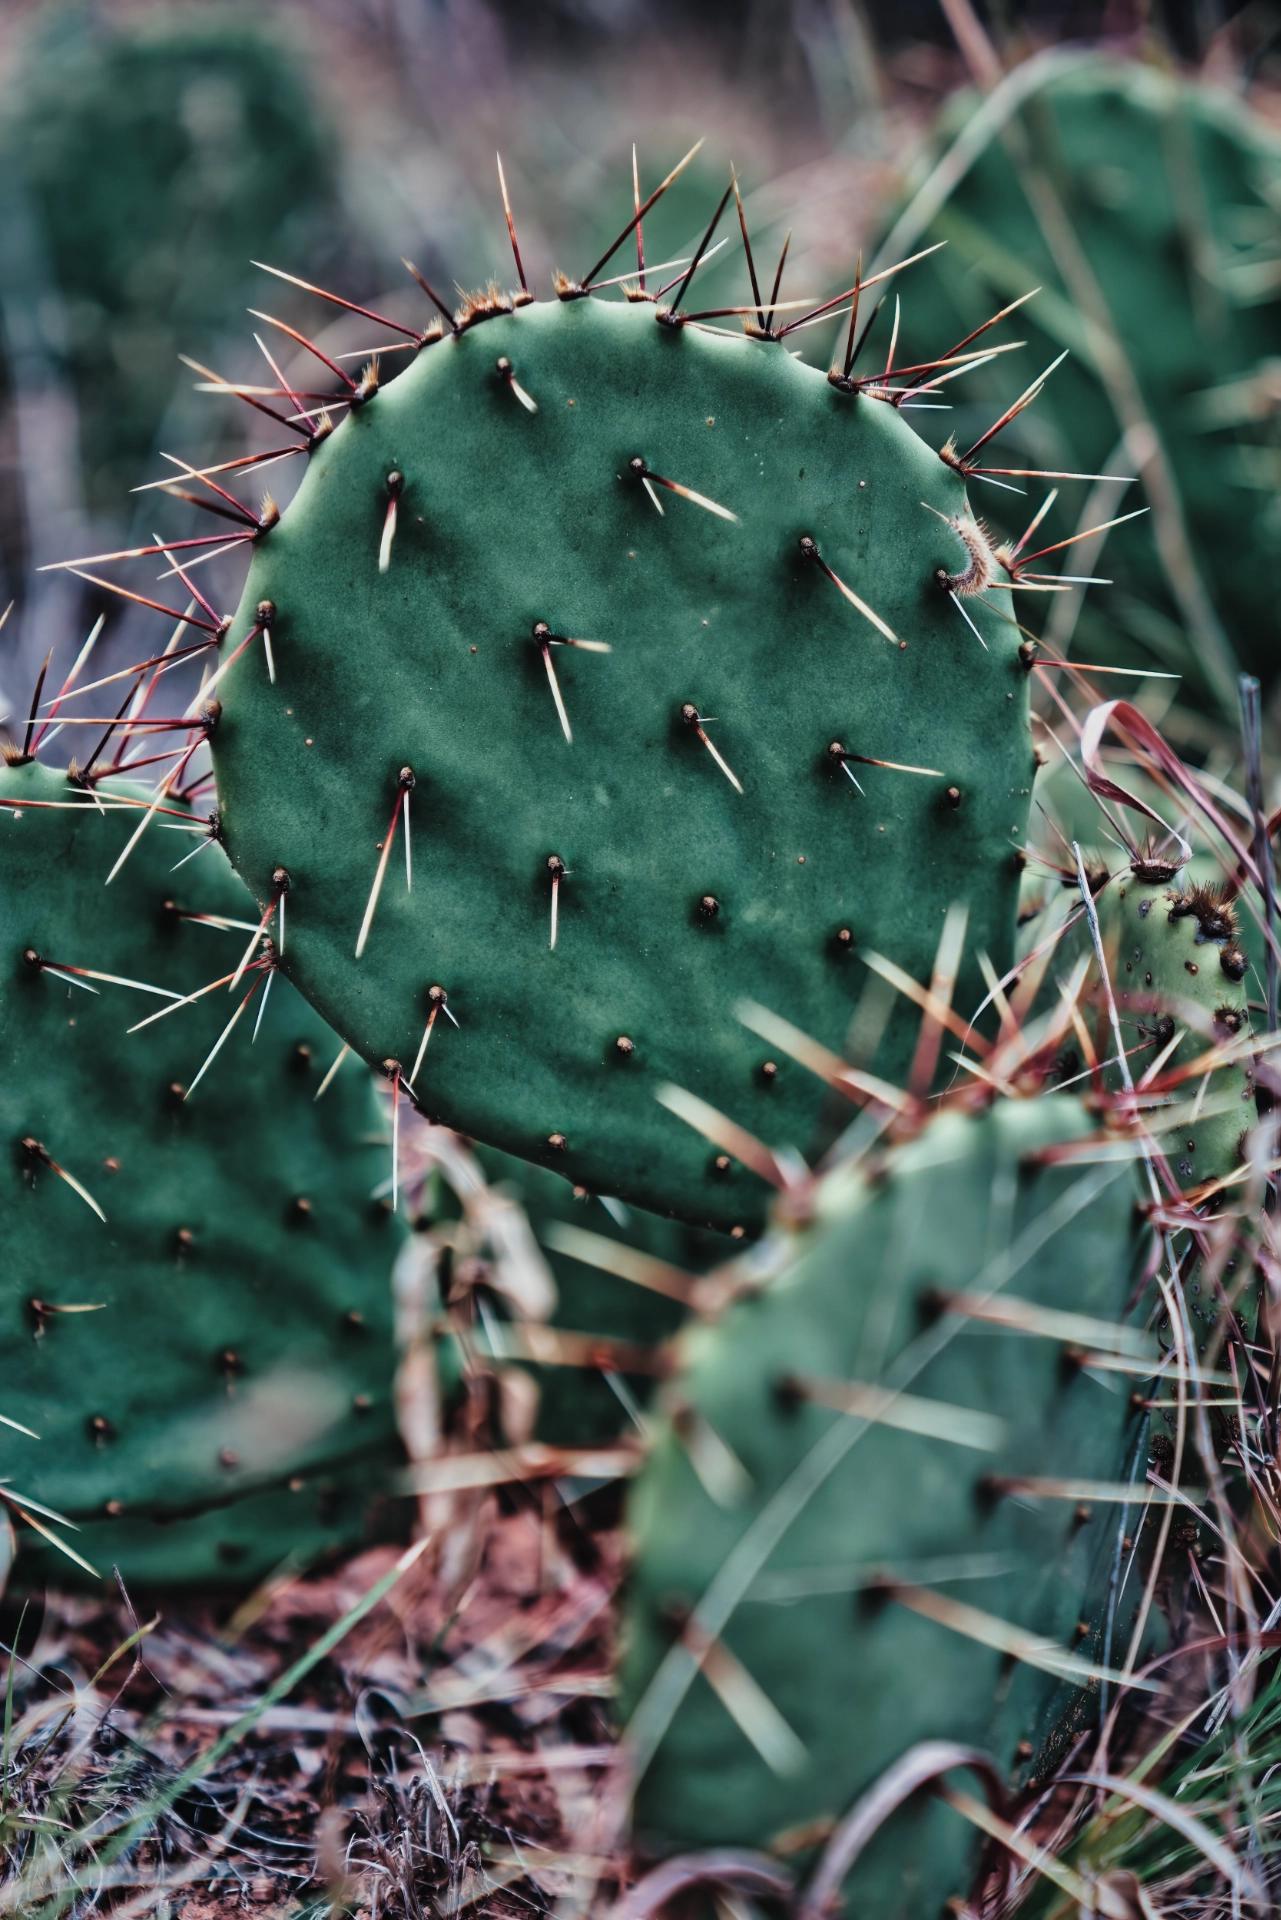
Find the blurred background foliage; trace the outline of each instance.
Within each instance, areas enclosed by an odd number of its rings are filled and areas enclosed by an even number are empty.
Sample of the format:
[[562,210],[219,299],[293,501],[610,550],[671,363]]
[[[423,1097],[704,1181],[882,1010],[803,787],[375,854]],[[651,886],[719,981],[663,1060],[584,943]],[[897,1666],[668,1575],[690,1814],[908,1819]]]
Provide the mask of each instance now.
[[[513,279],[497,191],[495,152],[501,149],[531,281],[545,291],[554,266],[580,274],[630,215],[632,139],[646,192],[700,134],[706,143],[679,191],[646,224],[647,253],[656,261],[690,250],[735,165],[763,275],[792,234],[782,297],[823,296],[850,281],[861,249],[869,261],[939,153],[967,127],[996,74],[1064,42],[1106,47],[1108,58],[1206,74],[1275,124],[1281,68],[1275,11],[1267,4],[1000,4],[972,11],[969,0],[593,0],[341,0],[6,0],[0,11],[0,603],[18,603],[0,653],[0,714],[51,646],[70,654],[99,608],[92,587],[38,570],[50,560],[188,528],[189,510],[130,489],[163,473],[162,452],[209,459],[281,442],[281,429],[225,396],[196,395],[182,352],[235,380],[272,382],[247,306],[304,327],[332,355],[374,346],[375,329],[253,269],[257,258],[411,318],[422,306],[399,261],[406,253],[437,286],[463,288]],[[1044,236],[1031,232],[1008,152],[984,159],[998,191],[949,209],[923,237],[960,240],[918,293],[904,282],[904,340],[941,353],[991,287],[976,291],[966,232],[1044,278]],[[1139,655],[1188,652],[1178,601],[1149,562],[1120,588]],[[699,306],[743,301],[748,290],[736,234],[700,274]],[[1259,486],[1242,567],[1279,563],[1275,501]],[[1278,291],[1234,356],[1266,367]],[[318,367],[278,334],[267,340],[292,381],[314,388]],[[104,658],[126,657],[139,629],[114,603]],[[825,365],[832,345],[821,327],[799,337],[808,358]],[[1162,335],[1161,287],[1137,324]],[[978,384],[961,404],[959,432],[990,392]],[[919,414],[918,423],[940,441],[953,414]],[[1281,221],[1281,187],[1274,178],[1258,205]],[[262,476],[283,495],[289,463]]]

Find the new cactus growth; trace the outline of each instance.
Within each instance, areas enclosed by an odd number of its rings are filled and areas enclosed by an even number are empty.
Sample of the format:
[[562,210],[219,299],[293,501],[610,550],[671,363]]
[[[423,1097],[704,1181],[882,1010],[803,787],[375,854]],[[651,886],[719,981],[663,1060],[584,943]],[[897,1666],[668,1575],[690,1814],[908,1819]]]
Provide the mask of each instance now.
[[[409,341],[419,352],[389,385],[343,375],[347,418],[318,424],[301,488],[279,523],[247,528],[249,583],[222,645],[214,753],[228,851],[268,913],[287,884],[290,935],[282,966],[329,1021],[430,1117],[605,1193],[725,1230],[760,1220],[774,1149],[812,1146],[823,1132],[823,1096],[787,1069],[774,1075],[732,1015],[741,994],[799,1010],[818,1039],[843,1045],[874,952],[921,978],[948,906],[969,906],[971,950],[1007,964],[1033,765],[1019,632],[958,474],[917,438],[899,407],[910,385],[838,365],[830,379],[794,359],[781,314],[734,337],[652,296],[614,300],[562,279],[551,303],[487,293]],[[669,1083],[737,1120],[768,1146],[754,1167],[709,1149],[654,1097]],[[907,1071],[908,1029],[892,1020],[878,1070]],[[983,985],[971,966],[959,993],[976,1003]],[[826,303],[843,326],[851,301]]]
[[1161,1125],[1159,1113],[1150,1118],[1180,1189],[1194,1198],[1216,1192],[1243,1160],[1243,1136],[1255,1120],[1248,963],[1241,941],[1238,909],[1227,886],[1207,881],[1188,882],[1174,862],[1141,858],[1108,885],[1100,902],[1100,915],[1112,949],[1111,981],[1132,1080],[1150,1086],[1178,1086],[1180,1118],[1173,1127]]
[[[1089,659],[1127,634],[1126,660],[1156,657],[1236,717],[1235,666],[1271,676],[1275,662],[1274,578],[1281,542],[1276,490],[1281,464],[1276,201],[1281,142],[1241,99],[1157,68],[1096,53],[1046,54],[1014,70],[979,108],[968,97],[949,118],[885,244],[892,258],[925,231],[949,244],[923,264],[903,317],[909,351],[941,325],[962,334],[999,304],[1040,286],[1018,321],[1040,365],[1071,349],[1042,406],[1011,434],[1005,466],[1138,475],[1151,515],[1118,545],[1078,547],[1081,574],[1105,574],[1115,582],[1105,622],[1084,614],[1079,652]],[[957,434],[993,401],[993,371],[962,383]],[[1028,549],[1042,549],[1090,524],[1068,515],[1048,522]],[[1011,525],[1014,502],[985,490],[984,506]],[[1071,630],[1062,608],[1051,615],[1050,628],[1061,639]],[[1124,509],[1113,505],[1091,517],[1100,523]]]
[[[949,1767],[969,1748],[997,1783],[1038,1771],[1068,1685],[1098,1684],[1101,1668],[1124,1655],[1129,1636],[1104,1602],[1108,1570],[1121,1563],[1126,1500],[1141,1501],[1142,1430],[1130,1400],[1145,1342],[1125,1320],[1137,1255],[1132,1172],[1090,1145],[1091,1118],[1072,1097],[1048,1095],[938,1116],[913,1139],[826,1177],[792,1225],[784,1218],[743,1270],[737,1296],[720,1316],[683,1333],[661,1434],[634,1487],[629,1513],[635,1548],[622,1676],[641,1853],[737,1846],[763,1850],[788,1866],[829,1840],[849,1811],[922,1742],[950,1742]],[[918,1793],[885,1820],[858,1859],[827,1888],[842,1912],[886,1919],[931,1914],[965,1891],[978,1851],[975,1831],[942,1799]]]
[[[270,956],[253,957],[231,995],[226,988],[257,917],[252,902],[190,812],[167,801],[105,888],[103,882],[147,815],[148,797],[128,781],[71,778],[16,753],[0,773],[0,887],[6,907],[0,985],[0,1204],[5,1222],[2,1493],[44,1573],[54,1571],[37,1535],[50,1531],[90,1566],[152,1581],[246,1580],[294,1551],[359,1539],[364,1508],[395,1454],[391,1399],[390,1270],[404,1229],[370,1194],[387,1167],[369,1076],[349,1062],[317,1104],[315,1094],[340,1044],[286,982],[279,982],[252,1046],[249,1033],[274,977]],[[180,998],[221,977],[220,987],[181,1007]]]
[[1257,1120],[1249,974],[1239,907],[1232,887],[1221,880],[1192,878],[1183,865],[1145,853],[1135,857],[1129,871],[1113,877],[1098,897],[1107,984],[1095,974],[1096,1031],[1102,1055],[1115,1061],[1106,1078],[1122,1099],[1133,1098],[1150,1134],[1152,1197],[1163,1194],[1186,1208],[1180,1291],[1189,1329],[1199,1351],[1213,1360],[1225,1342],[1238,1348],[1234,1364],[1249,1364],[1249,1343],[1267,1338],[1266,1325],[1258,1326],[1261,1292],[1248,1218],[1240,1220],[1250,1132]]

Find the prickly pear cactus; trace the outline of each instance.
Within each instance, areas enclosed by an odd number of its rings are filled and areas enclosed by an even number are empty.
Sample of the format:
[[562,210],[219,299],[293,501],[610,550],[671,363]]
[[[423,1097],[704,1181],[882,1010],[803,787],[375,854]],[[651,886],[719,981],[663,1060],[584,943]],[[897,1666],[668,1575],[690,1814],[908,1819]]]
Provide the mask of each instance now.
[[214,17],[108,23],[97,6],[75,5],[45,10],[10,87],[0,135],[4,163],[0,197],[0,300],[8,372],[15,387],[40,390],[52,371],[68,381],[79,403],[84,491],[93,511],[118,514],[124,491],[142,478],[183,377],[177,355],[209,353],[228,328],[241,322],[253,257],[272,245],[311,253],[331,249],[338,224],[333,139],[318,118],[307,80],[290,48],[247,8],[222,7]]
[[[29,1432],[0,1428],[4,1498],[24,1528],[25,1561],[62,1578],[70,1563],[39,1551],[46,1526],[95,1567],[160,1582],[244,1579],[297,1552],[359,1539],[364,1509],[395,1453],[391,1398],[390,1271],[403,1229],[371,1195],[387,1166],[369,1077],[350,1061],[317,1104],[314,1097],[339,1042],[285,982],[277,982],[253,1045],[249,1034],[270,978],[256,962],[230,996],[225,986],[138,1030],[129,1028],[234,968],[257,915],[216,848],[171,871],[175,855],[192,850],[180,809],[164,808],[108,887],[102,883],[140,821],[138,788],[120,780],[88,789],[35,762],[0,769],[0,887],[5,903],[5,951],[0,978],[0,1121],[5,1249],[0,1411]],[[199,1070],[239,1006],[244,1014],[202,1077]],[[41,1518],[49,1507],[81,1531]]]
[[[1142,1337],[1121,1322],[1135,1272],[1131,1171],[1079,1149],[1092,1120],[1073,1098],[1049,1095],[972,1114],[946,1113],[872,1163],[835,1171],[817,1187],[813,1216],[779,1227],[744,1271],[741,1297],[719,1318],[680,1336],[682,1370],[667,1393],[667,1419],[633,1489],[629,1511],[635,1556],[627,1610],[622,1712],[638,1773],[635,1830],[643,1853],[738,1845],[794,1856],[819,1845],[850,1807],[919,1741],[950,1741],[986,1752],[1002,1778],[1035,1770],[1064,1680],[1084,1677],[1101,1657],[1101,1607],[1078,1629],[1125,1530],[1115,1496],[1141,1441],[1126,1371],[1091,1371],[1089,1355],[1129,1356],[1140,1375]],[[887,1919],[928,1914],[965,1892],[977,1853],[975,1832],[940,1800],[918,1796],[886,1822],[845,1882],[843,1911]]]
[[[380,1453],[356,1454],[290,1476],[286,1482],[245,1490],[219,1504],[189,1507],[175,1513],[160,1509],[111,1511],[106,1517],[79,1519],[74,1529],[45,1520],[44,1525],[102,1577],[118,1566],[133,1592],[184,1587],[204,1593],[216,1588],[242,1589],[281,1567],[302,1568],[403,1532],[403,1510],[387,1491],[393,1455],[385,1447]],[[14,1584],[50,1583],[61,1587],[81,1584],[85,1572],[51,1543],[19,1525],[21,1551]],[[17,1474],[14,1487],[21,1493],[29,1482]]]
[[[842,1045],[867,977],[859,954],[877,950],[920,979],[927,974],[947,907],[968,905],[971,951],[1008,959],[1033,762],[1018,633],[957,475],[917,438],[900,411],[796,361],[787,344],[680,322],[655,301],[570,297],[548,303],[487,297],[381,392],[362,382],[358,406],[311,453],[305,481],[281,522],[256,538],[246,591],[231,627],[214,750],[229,853],[266,907],[288,890],[287,971],[314,1004],[432,1118],[603,1192],[725,1230],[760,1219],[766,1186],[734,1158],[709,1146],[654,1097],[669,1082],[728,1114],[771,1147],[813,1145],[823,1099],[790,1070],[773,1073],[733,1012],[742,994],[800,1014],[817,1039]],[[914,1020],[890,1024],[881,1065],[905,1072]],[[978,1002],[982,981],[967,970],[957,1004]],[[274,652],[274,685],[257,636],[266,629]]]
[[[908,352],[941,329],[958,338],[1000,304],[1039,284],[1041,291],[1016,317],[1038,367],[1070,348],[1039,406],[1008,436],[1005,466],[1138,475],[1151,511],[1146,521],[1109,541],[1097,562],[1064,569],[1112,578],[1105,625],[1085,604],[1077,653],[1089,660],[1127,634],[1126,660],[1155,656],[1236,719],[1236,663],[1268,677],[1275,671],[1275,625],[1271,583],[1281,551],[1281,379],[1277,351],[1281,307],[1275,220],[1281,143],[1240,97],[1112,54],[1044,55],[1018,68],[983,102],[957,101],[886,240],[887,258],[918,245],[921,231],[949,244],[921,265],[902,315]],[[992,366],[959,383],[953,431],[983,424],[996,392]],[[1057,541],[1083,525],[1064,501],[1033,544]],[[1011,495],[984,487],[983,504],[1002,525],[1013,526],[1018,510]],[[1094,523],[1141,501],[1128,499],[1092,514]]]
[[[1181,1123],[1160,1136],[1179,1187],[1193,1192],[1227,1177],[1243,1160],[1243,1135],[1256,1119],[1252,1062],[1249,965],[1241,940],[1239,912],[1228,888],[1209,881],[1188,881],[1176,865],[1142,858],[1110,882],[1100,901],[1100,918],[1114,953],[1111,977],[1132,1079],[1154,1074],[1180,1086]],[[1206,1063],[1200,1073],[1188,1071],[1196,1062]]]

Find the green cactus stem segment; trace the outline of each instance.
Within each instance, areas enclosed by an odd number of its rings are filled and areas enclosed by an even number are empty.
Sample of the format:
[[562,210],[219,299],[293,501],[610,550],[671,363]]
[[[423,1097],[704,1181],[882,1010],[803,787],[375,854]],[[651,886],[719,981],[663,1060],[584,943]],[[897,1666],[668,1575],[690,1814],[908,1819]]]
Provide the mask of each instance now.
[[[1174,865],[1142,860],[1109,884],[1100,897],[1100,919],[1109,948],[1112,985],[1133,1081],[1152,1076],[1174,1088],[1181,1119],[1170,1128],[1151,1120],[1178,1186],[1192,1196],[1226,1179],[1244,1160],[1243,1137],[1256,1118],[1253,1069],[1250,1053],[1249,964],[1241,941],[1239,911],[1227,889],[1209,880],[1188,881]],[[1203,1072],[1192,1071],[1195,1062],[1205,1062]]]
[[[1026,1776],[1067,1712],[1083,1725],[1080,1690],[1101,1659],[1104,1576],[1119,1539],[1136,1423],[1125,1373],[1090,1371],[1087,1349],[1107,1350],[1142,1375],[1144,1336],[1122,1323],[1137,1256],[1131,1170],[1072,1153],[1093,1125],[1074,1099],[1052,1094],[973,1115],[947,1113],[870,1165],[836,1170],[820,1186],[809,1218],[777,1228],[743,1268],[741,1296],[716,1320],[687,1329],[653,1449],[633,1488],[629,1517],[635,1557],[627,1604],[620,1713],[639,1771],[634,1823],[642,1855],[745,1845],[788,1857],[826,1835],[864,1792],[921,1740],[947,1740],[988,1753],[1000,1777]],[[919,1798],[888,1821],[849,1877],[842,1913],[923,1916],[965,1892],[977,1851],[974,1833],[940,1801]]]
[[[1276,668],[1275,583],[1281,558],[1278,338],[1281,292],[1274,259],[1260,260],[1257,235],[1274,235],[1281,148],[1275,130],[1241,95],[1139,60],[1076,50],[1042,54],[1013,69],[980,105],[969,93],[952,102],[883,244],[890,259],[913,248],[924,231],[948,244],[917,267],[902,319],[908,359],[926,343],[963,338],[1019,304],[1017,327],[1032,366],[1070,351],[1033,411],[1010,423],[992,474],[1049,490],[1074,473],[1141,474],[1150,513],[1120,540],[1110,531],[1141,502],[1110,489],[1084,520],[1073,488],[1032,539],[1050,499],[1022,501],[983,485],[983,500],[1002,528],[1027,535],[997,552],[1013,578],[1106,575],[1118,591],[1082,608],[1076,657],[1171,667],[1236,729],[1238,665],[1271,680]],[[1001,364],[992,361],[948,390],[961,448],[1001,409]],[[1056,602],[1049,631],[1064,634],[1068,601]],[[1073,544],[1090,525],[1099,537]]]
[[[255,646],[226,671],[214,748],[228,852],[266,910],[277,866],[292,877],[284,970],[367,1061],[416,1064],[397,1081],[428,1116],[601,1192],[723,1230],[760,1222],[768,1191],[736,1158],[712,1151],[654,1098],[664,1084],[682,1086],[774,1147],[811,1150],[830,1136],[823,1092],[794,1074],[768,1084],[733,1008],[743,995],[798,1015],[825,1045],[842,1048],[867,979],[859,952],[884,953],[917,979],[927,977],[945,910],[968,906],[971,950],[1008,965],[1032,769],[1025,676],[1004,592],[948,598],[971,564],[965,491],[892,405],[837,390],[778,343],[656,321],[654,305],[581,298],[495,310],[434,342],[312,452],[299,494],[255,550],[231,645],[270,601],[276,684]],[[916,1020],[905,1008],[882,1039],[881,1070],[905,1072]],[[956,1004],[978,1005],[984,985],[967,966]],[[514,403],[504,359],[537,409]],[[456,1024],[431,1021],[439,989]]]
[[[231,995],[224,985],[256,916],[252,901],[216,848],[173,873],[188,836],[153,822],[107,888],[101,883],[136,830],[148,797],[125,780],[92,794],[67,776],[31,762],[0,768],[0,886],[5,902],[5,951],[0,956],[0,1197],[5,1233],[0,1409],[40,1438],[0,1428],[6,1499],[39,1501],[82,1530],[53,1528],[98,1569],[161,1584],[252,1579],[289,1553],[361,1538],[360,1486],[372,1492],[394,1461],[390,1271],[405,1229],[373,1195],[387,1171],[383,1121],[367,1074],[354,1065],[314,1098],[340,1042],[291,988],[258,962]],[[35,1560],[42,1573],[64,1579],[75,1569],[51,1550]],[[178,999],[222,975],[224,987],[170,1013]],[[347,1489],[327,1520],[322,1486]],[[251,1023],[275,984],[252,1045]]]

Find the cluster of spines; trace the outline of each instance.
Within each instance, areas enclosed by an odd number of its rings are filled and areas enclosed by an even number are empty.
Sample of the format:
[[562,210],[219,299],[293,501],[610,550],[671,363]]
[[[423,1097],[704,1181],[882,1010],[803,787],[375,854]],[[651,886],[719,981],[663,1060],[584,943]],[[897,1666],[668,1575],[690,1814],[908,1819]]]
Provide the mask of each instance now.
[[[1169,916],[1170,920],[1191,917],[1196,920],[1201,941],[1218,947],[1218,967],[1228,982],[1237,984],[1243,981],[1248,970],[1248,960],[1240,944],[1240,920],[1229,885],[1194,882],[1186,890],[1170,894]],[[1222,1011],[1226,1031],[1234,1033],[1239,1030],[1240,1011],[1225,1007]]]
[[[848,336],[840,362],[829,371],[836,392],[873,397],[901,410],[961,374],[1023,344],[974,345],[1032,297],[1031,293],[1010,302],[934,360],[894,367],[898,315],[885,366],[876,376],[855,377],[853,367],[884,301],[882,295],[860,334],[857,327],[862,297],[938,249],[931,247],[865,277],[860,259],[853,284],[818,304],[804,299],[784,304],[802,311],[776,327],[786,244],[767,300],[762,296],[737,178],[731,179],[695,252],[675,279],[656,290],[649,289],[643,244],[643,220],[699,151],[699,141],[642,203],[634,164],[636,212],[582,279],[557,272],[553,291],[562,302],[583,299],[621,282],[629,299],[650,302],[664,327],[705,326],[716,319],[738,317],[747,337],[775,343],[824,320],[848,320]],[[314,448],[333,431],[333,406],[360,407],[372,399],[381,387],[377,354],[356,380],[300,330],[270,314],[254,313],[318,360],[340,389],[306,393],[288,384],[262,341],[258,341],[279,384],[271,388],[229,381],[202,366],[193,367],[209,387],[236,394],[256,411],[295,434],[297,442],[201,469],[169,457],[200,493],[173,476],[150,484],[214,514],[239,522],[239,531],[91,556],[94,563],[165,554],[174,574],[191,584],[172,554],[195,548],[219,551],[258,540],[278,522],[279,511],[270,500],[257,513],[217,481],[216,475],[244,472]],[[415,327],[273,266],[262,270],[346,312],[369,320],[397,337],[391,351],[419,351],[532,302],[500,158],[498,166],[504,213],[520,286],[512,293],[492,282],[453,309],[411,261],[403,263],[438,313],[428,327]],[[699,268],[715,249],[710,245],[732,193],[735,199],[753,298],[751,305],[687,311],[682,302]],[[1028,557],[1020,550],[1053,501],[1051,495],[1018,546],[993,553],[979,522],[967,522],[963,533],[971,563],[948,586],[978,593],[980,569],[986,586],[998,561],[1012,584],[1045,583],[1046,575],[1029,575],[1030,564],[1089,536],[1084,531]],[[1121,476],[988,468],[978,463],[981,451],[1038,396],[1058,361],[1036,378],[967,451],[948,441],[939,457],[967,479],[1013,474],[1029,478],[1123,481]],[[602,280],[602,271],[633,232],[637,249],[636,279]],[[538,403],[521,388],[517,370],[505,354],[495,362],[495,376],[532,412]],[[387,518],[392,523],[406,476],[397,470],[387,476]],[[214,645],[228,629],[203,601]],[[674,485],[646,472],[643,455],[631,461],[639,480]],[[176,619],[177,611],[133,595],[134,599]],[[123,591],[108,580],[91,582],[106,591]],[[292,413],[267,402],[289,401]]]

